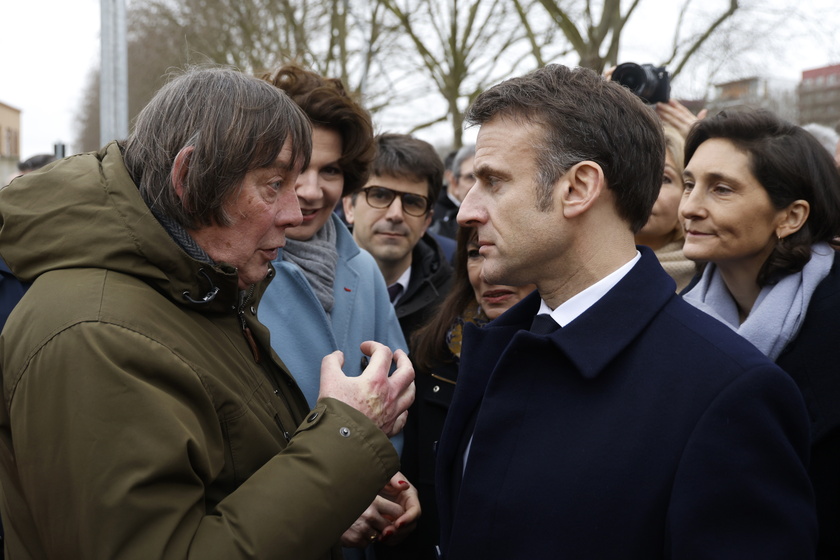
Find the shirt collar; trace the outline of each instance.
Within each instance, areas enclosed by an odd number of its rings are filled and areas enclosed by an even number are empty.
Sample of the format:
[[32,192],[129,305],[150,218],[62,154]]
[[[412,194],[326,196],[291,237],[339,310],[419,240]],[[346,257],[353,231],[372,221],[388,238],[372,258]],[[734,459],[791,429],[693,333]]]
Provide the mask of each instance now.
[[641,255],[637,250],[634,258],[610,274],[574,296],[553,310],[542,299],[538,313],[548,313],[563,328],[596,303],[620,281],[633,267],[641,259]]

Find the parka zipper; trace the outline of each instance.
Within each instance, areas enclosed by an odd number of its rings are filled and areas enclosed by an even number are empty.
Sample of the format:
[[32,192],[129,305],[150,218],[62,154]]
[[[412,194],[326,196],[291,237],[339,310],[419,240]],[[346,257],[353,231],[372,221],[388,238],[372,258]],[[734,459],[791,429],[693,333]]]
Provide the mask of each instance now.
[[257,364],[261,364],[261,358],[258,346],[249,327],[247,325],[245,317],[245,307],[253,295],[255,289],[255,285],[251,285],[251,286],[246,294],[242,296],[240,305],[238,310],[238,314],[243,334],[247,343],[251,350],[255,361]]
[[[252,352],[256,364],[262,365],[259,348],[251,331],[247,324],[245,316],[245,309],[255,290],[255,286],[253,284],[249,289],[247,293],[242,296],[240,305],[238,309],[238,315],[242,331],[245,339]],[[270,370],[264,366],[274,393],[283,400],[287,410],[291,410],[290,405],[287,398],[277,387]],[[285,428],[280,418],[279,413],[275,412],[274,419],[284,437],[287,442],[291,440],[291,435]]]

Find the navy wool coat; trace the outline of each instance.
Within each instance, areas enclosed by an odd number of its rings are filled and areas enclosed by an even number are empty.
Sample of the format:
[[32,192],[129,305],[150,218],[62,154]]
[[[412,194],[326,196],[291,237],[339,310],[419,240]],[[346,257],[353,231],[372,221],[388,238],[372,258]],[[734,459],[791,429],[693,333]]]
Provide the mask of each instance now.
[[[699,559],[720,560],[813,558],[817,531],[812,491],[807,472],[809,420],[800,392],[790,377],[730,329],[686,303],[674,293],[675,287],[650,250],[641,247],[642,258],[612,290],[574,321],[551,335],[535,335],[527,331],[541,301],[536,291],[484,329],[466,328],[458,382],[437,453],[437,482],[443,558],[449,559]],[[463,450],[472,434],[467,467],[461,477]]]

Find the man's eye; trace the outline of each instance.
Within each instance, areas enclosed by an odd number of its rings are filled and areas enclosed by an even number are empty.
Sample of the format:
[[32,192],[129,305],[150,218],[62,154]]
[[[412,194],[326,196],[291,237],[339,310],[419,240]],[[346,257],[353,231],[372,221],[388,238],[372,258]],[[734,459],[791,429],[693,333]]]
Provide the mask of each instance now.
[[386,190],[375,189],[370,191],[370,195],[374,197],[374,199],[382,201],[386,201],[390,198],[389,194]]
[[407,206],[412,209],[421,211],[425,210],[426,205],[425,200],[419,197],[413,196],[403,196],[403,203]]

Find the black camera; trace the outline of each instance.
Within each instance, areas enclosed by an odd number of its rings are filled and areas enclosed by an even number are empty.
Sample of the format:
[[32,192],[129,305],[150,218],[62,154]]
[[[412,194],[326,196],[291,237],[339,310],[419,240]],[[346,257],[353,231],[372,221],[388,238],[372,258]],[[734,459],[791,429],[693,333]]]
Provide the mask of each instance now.
[[611,80],[619,83],[628,88],[636,95],[646,102],[651,104],[659,102],[665,103],[669,100],[670,90],[670,83],[669,74],[664,67],[657,67],[651,64],[624,63],[617,66],[612,74]]

